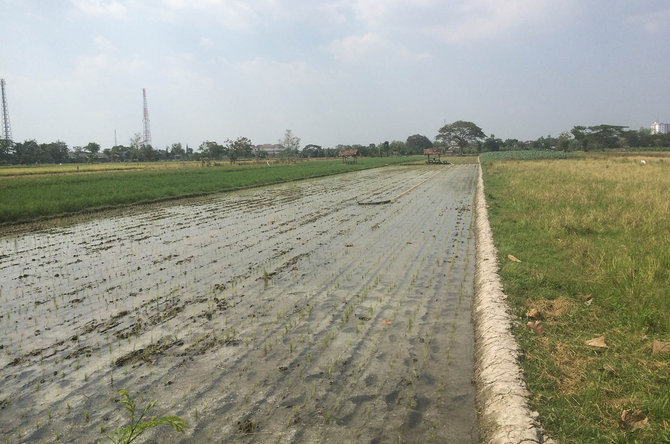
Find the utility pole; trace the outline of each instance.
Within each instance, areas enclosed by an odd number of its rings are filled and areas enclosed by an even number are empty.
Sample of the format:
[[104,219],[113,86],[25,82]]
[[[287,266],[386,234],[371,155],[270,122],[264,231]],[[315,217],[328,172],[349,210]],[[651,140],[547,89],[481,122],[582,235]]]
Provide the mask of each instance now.
[[144,138],[143,143],[146,145],[151,146],[151,135],[149,117],[148,112],[148,108],[145,88],[143,88],[143,116],[144,132],[143,134]]
[[8,106],[6,94],[5,81],[4,79],[0,79],[0,85],[2,101],[2,130],[1,139],[11,141],[12,139],[11,128],[10,124]]

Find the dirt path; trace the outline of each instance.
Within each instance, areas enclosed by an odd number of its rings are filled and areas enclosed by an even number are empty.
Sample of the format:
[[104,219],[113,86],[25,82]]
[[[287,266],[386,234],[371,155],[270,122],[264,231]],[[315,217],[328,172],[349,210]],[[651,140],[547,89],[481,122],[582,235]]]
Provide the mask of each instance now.
[[[0,437],[15,442],[89,442],[102,438],[101,427],[111,428],[126,421],[116,401],[120,387],[143,400],[159,399],[157,413],[182,415],[191,425],[185,436],[160,430],[153,437],[162,442],[476,442],[473,376],[473,339],[471,319],[474,269],[473,199],[477,181],[477,165],[392,167],[130,210],[95,218],[50,224],[37,231],[7,234],[0,239],[0,326],[3,330],[0,360]],[[394,199],[391,204],[364,206],[356,202]]]

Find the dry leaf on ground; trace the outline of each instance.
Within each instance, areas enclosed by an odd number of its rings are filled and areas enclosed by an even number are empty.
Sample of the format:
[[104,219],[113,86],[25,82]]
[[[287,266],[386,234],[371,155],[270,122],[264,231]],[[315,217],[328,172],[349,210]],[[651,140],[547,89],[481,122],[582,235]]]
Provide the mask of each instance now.
[[594,338],[590,340],[586,341],[586,344],[593,347],[601,349],[607,349],[608,347],[606,343],[605,344],[605,340],[604,336],[599,336],[601,337]]
[[657,340],[653,340],[653,354],[666,353],[670,353],[670,342],[665,342]]
[[621,417],[621,423],[626,426],[632,427],[633,429],[637,429],[644,428],[646,424],[648,424],[649,420],[639,408],[634,410],[623,410]]
[[544,335],[545,331],[544,324],[543,326],[542,321],[538,320],[533,322],[528,322],[527,325],[534,333],[540,336]]
[[510,254],[508,255],[508,259],[514,262],[520,262],[518,263],[523,262],[514,256]]
[[542,315],[540,311],[535,308],[531,308],[530,310],[526,312],[526,316],[529,318],[536,319],[541,319],[542,317]]

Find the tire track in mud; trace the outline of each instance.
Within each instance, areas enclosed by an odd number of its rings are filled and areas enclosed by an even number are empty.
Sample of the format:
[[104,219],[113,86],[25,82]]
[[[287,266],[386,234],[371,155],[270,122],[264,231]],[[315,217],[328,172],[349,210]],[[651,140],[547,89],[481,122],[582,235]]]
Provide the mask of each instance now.
[[[117,411],[112,402],[116,388],[129,385],[153,398],[173,400],[172,412],[187,417],[193,425],[188,439],[217,441],[269,439],[285,442],[363,438],[373,441],[454,436],[445,417],[456,404],[474,421],[472,403],[445,395],[460,388],[454,373],[471,373],[471,357],[452,350],[469,348],[456,333],[469,328],[471,243],[469,239],[475,166],[448,168],[387,208],[366,208],[356,205],[357,197],[386,191],[390,197],[437,172],[431,167],[397,167],[196,200],[193,205],[161,206],[143,213],[0,240],[0,247],[15,253],[0,257],[0,268],[14,276],[41,259],[42,275],[2,283],[3,309],[27,326],[30,300],[52,301],[35,306],[44,317],[65,313],[61,330],[76,331],[76,336],[56,335],[48,341],[17,347],[20,338],[7,346],[7,354],[20,356],[22,372],[12,378],[13,368],[1,368],[0,375],[18,384],[22,399],[13,405],[29,411],[22,418],[0,413],[12,427],[28,429],[32,418],[56,410],[75,436],[99,437],[99,424]],[[90,424],[75,420],[63,404],[91,409]],[[42,379],[43,402],[28,408],[38,392],[30,388]],[[62,270],[69,282],[56,286],[58,263],[73,262]],[[35,440],[54,432],[45,426],[29,435]],[[445,400],[438,402],[428,396],[438,385]],[[56,305],[44,290],[50,277]],[[48,376],[44,367],[63,369],[61,374]],[[180,438],[158,433],[162,442]],[[70,303],[72,311],[55,308]],[[473,437],[467,426],[462,436]]]

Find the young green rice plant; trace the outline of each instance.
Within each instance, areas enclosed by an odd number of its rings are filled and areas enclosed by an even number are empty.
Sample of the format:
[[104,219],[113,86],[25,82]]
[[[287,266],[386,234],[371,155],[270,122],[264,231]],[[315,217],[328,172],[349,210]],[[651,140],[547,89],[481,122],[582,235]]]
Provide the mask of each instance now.
[[127,425],[116,429],[113,434],[106,435],[109,440],[115,444],[128,444],[133,442],[143,433],[148,430],[162,425],[166,425],[171,427],[178,432],[184,433],[184,430],[189,427],[186,421],[177,416],[154,416],[148,417],[148,413],[155,405],[157,401],[153,401],[148,403],[143,410],[139,413],[134,400],[130,397],[125,389],[121,389],[120,393],[122,397],[120,401],[128,413],[130,421]]

